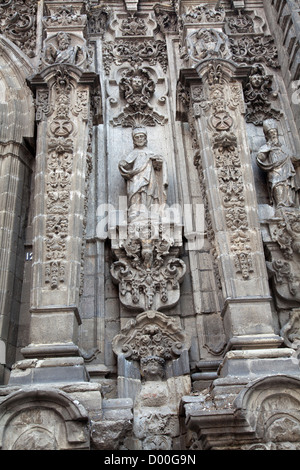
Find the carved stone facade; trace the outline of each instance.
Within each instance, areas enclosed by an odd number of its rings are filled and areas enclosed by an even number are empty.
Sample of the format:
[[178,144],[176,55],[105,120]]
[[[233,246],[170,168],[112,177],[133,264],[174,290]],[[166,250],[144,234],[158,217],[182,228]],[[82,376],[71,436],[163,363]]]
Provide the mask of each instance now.
[[110,0],[0,0],[0,353],[0,447],[4,450],[86,450],[131,451],[269,450],[300,449],[300,192],[300,0]]

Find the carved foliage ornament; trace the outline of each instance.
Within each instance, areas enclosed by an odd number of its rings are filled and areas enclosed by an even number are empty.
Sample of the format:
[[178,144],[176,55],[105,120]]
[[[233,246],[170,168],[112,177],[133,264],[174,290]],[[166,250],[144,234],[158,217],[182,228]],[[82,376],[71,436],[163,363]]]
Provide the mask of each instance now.
[[170,239],[163,238],[162,233],[158,239],[140,238],[131,239],[129,234],[129,238],[122,245],[123,247],[118,254],[119,260],[114,263],[111,268],[111,273],[115,282],[119,284],[119,295],[121,303],[128,308],[141,311],[144,310],[169,308],[177,304],[179,300],[180,294],[179,284],[182,280],[186,270],[185,263],[174,255],[178,250],[173,251],[171,246],[174,242]]
[[147,311],[137,316],[135,320],[129,321],[123,330],[113,340],[113,349],[116,354],[123,354],[128,360],[139,361],[154,356],[165,361],[178,358],[186,347],[186,337],[183,331],[177,325],[174,319],[156,311]]
[[36,0],[0,0],[0,33],[3,34],[16,44],[21,50],[31,58],[36,55],[36,22],[37,4]]
[[120,93],[126,104],[121,114],[113,119],[112,123],[116,126],[129,127],[133,127],[137,125],[154,126],[157,124],[164,125],[166,122],[166,118],[155,111],[150,103],[150,101],[154,94],[156,86],[155,82],[146,68],[133,67],[135,68],[126,69],[123,73],[119,85]]
[[48,28],[50,27],[61,28],[72,26],[81,27],[85,26],[87,21],[86,15],[82,15],[80,11],[76,11],[73,6],[68,6],[64,5],[60,6],[55,5],[54,8],[48,2],[48,7],[50,11],[50,16],[46,17],[43,22],[45,27]]
[[112,62],[117,66],[127,62],[133,67],[137,65],[141,66],[145,61],[150,65],[156,65],[158,62],[162,67],[163,71],[166,72],[168,63],[167,58],[166,44],[164,41],[148,39],[144,41],[117,39],[114,41],[103,43],[103,50],[104,66],[106,74],[108,75],[110,71]]
[[199,5],[192,7],[187,7],[185,14],[182,15],[182,21],[184,24],[189,23],[210,23],[223,22],[225,19],[225,9],[221,7],[217,8],[211,8],[207,5]]
[[[69,234],[69,217],[71,200],[70,196],[71,188],[74,153],[74,139],[77,130],[75,118],[79,116],[82,121],[88,121],[89,115],[89,100],[87,90],[81,89],[76,90],[71,76],[65,66],[61,64],[55,75],[55,80],[49,91],[38,90],[37,97],[37,118],[41,119],[48,118],[48,148],[47,167],[45,179],[46,183],[46,235],[45,239],[46,249],[45,282],[50,289],[56,289],[64,284],[66,272],[66,262],[67,238]],[[53,107],[48,104],[50,92],[52,99]],[[89,166],[87,161],[87,171]]]
[[240,38],[236,38],[232,37],[229,39],[230,49],[232,53],[232,60],[238,64],[246,64],[251,65],[257,63],[264,63],[273,68],[279,68],[278,56],[278,52],[273,38],[265,36],[247,36]]
[[234,120],[232,112],[238,110],[242,95],[240,86],[235,83],[229,83],[224,74],[221,64],[214,62],[209,65],[206,84],[202,86],[197,85],[191,88],[191,102],[194,116],[198,117],[204,115],[208,121],[211,132],[211,141],[215,159],[215,163],[222,200],[226,225],[230,235],[231,249],[234,254],[234,259],[236,270],[244,279],[248,279],[253,270],[248,217],[245,207],[245,192],[241,160],[236,137],[234,131]]
[[256,64],[252,66],[247,83],[244,88],[244,92],[245,102],[247,105],[246,121],[258,125],[262,125],[264,120],[269,119],[275,119],[279,120],[281,115],[281,111],[271,108],[271,100],[275,98],[276,96],[272,89],[272,83],[273,79],[271,75],[267,75],[263,66],[259,64]]

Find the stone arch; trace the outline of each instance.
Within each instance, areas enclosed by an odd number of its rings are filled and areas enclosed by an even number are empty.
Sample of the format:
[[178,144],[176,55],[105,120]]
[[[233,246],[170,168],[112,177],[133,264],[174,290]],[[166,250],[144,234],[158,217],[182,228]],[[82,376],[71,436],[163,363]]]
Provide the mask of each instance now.
[[25,80],[32,75],[34,71],[26,55],[16,46],[11,41],[0,35],[0,85],[1,89],[0,100],[0,110],[3,124],[0,128],[0,143],[11,142],[22,144],[24,138],[32,138],[34,135],[34,118],[35,114],[34,105],[32,94]]
[[235,407],[244,414],[258,438],[267,443],[271,442],[275,446],[290,445],[296,445],[300,446],[300,379],[285,375],[272,376],[257,380],[249,384],[246,389],[242,391],[235,401]]
[[88,415],[85,409],[78,401],[74,400],[64,392],[50,388],[45,389],[39,388],[34,389],[20,390],[11,394],[4,400],[0,406],[0,447],[4,450],[50,450],[89,449]]
[[[22,240],[25,227],[30,195],[30,180],[34,162],[33,149],[34,145],[35,111],[32,93],[27,85],[26,80],[33,73],[33,69],[28,59],[17,46],[0,34],[0,190],[0,326],[0,339],[3,348],[12,348],[3,355],[13,361],[17,332],[14,327],[9,332],[11,315],[17,320],[19,314],[18,307],[21,294],[20,283],[22,279],[24,266],[20,255],[19,259],[17,254],[25,250]],[[0,381],[6,365],[1,360],[0,371]],[[7,340],[10,336],[9,347]]]

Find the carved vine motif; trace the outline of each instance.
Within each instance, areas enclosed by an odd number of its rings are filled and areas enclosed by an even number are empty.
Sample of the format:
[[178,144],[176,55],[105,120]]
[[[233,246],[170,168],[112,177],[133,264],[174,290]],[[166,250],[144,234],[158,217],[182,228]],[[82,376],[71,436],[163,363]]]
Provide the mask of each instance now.
[[280,66],[278,60],[278,52],[273,40],[271,37],[257,36],[245,36],[247,37],[237,38],[231,37],[229,40],[230,47],[232,54],[232,60],[238,64],[242,64],[242,63],[251,65],[255,63],[264,63],[269,66],[273,68],[279,68]]
[[192,101],[195,115],[199,117],[203,113],[208,117],[212,134],[212,141],[219,186],[222,196],[222,201],[227,229],[230,233],[231,247],[234,257],[236,271],[241,274],[244,279],[248,279],[253,270],[248,217],[245,207],[245,193],[241,161],[236,137],[233,131],[234,120],[230,112],[238,108],[240,100],[240,91],[234,84],[230,85],[230,95],[226,91],[229,85],[223,74],[221,64],[212,63],[209,68],[207,81],[208,87],[205,93],[203,86],[192,88]]
[[263,66],[259,64],[254,64],[249,75],[248,82],[244,88],[244,95],[247,106],[246,121],[258,125],[262,125],[264,120],[269,119],[275,119],[279,120],[281,115],[281,111],[271,108],[271,101],[276,96],[272,89],[272,85],[273,79],[271,75],[267,75]]
[[45,283],[49,285],[52,289],[58,288],[65,280],[66,239],[69,227],[68,216],[70,209],[70,198],[71,180],[73,160],[73,144],[72,135],[74,131],[74,125],[71,119],[70,113],[71,105],[71,78],[65,68],[61,68],[56,74],[56,78],[53,90],[56,94],[55,106],[52,118],[49,127],[49,153],[47,165],[46,182],[47,186],[46,225],[46,248],[47,252],[46,256],[47,262],[45,269]]
[[145,36],[147,32],[147,27],[144,19],[136,16],[132,14],[127,18],[122,21],[120,28],[121,31],[124,36]]
[[200,5],[192,7],[188,7],[184,15],[182,15],[182,21],[185,23],[210,23],[223,22],[225,19],[225,9],[221,7],[217,8],[210,8],[206,5]]
[[127,61],[132,67],[137,66],[141,66],[145,61],[150,65],[155,65],[159,62],[163,70],[166,73],[168,64],[167,57],[166,44],[164,41],[148,39],[141,41],[135,41],[119,39],[114,40],[116,41],[106,42],[103,43],[103,54],[105,71],[108,76],[110,72],[112,62],[116,65],[121,65]]
[[36,24],[37,2],[34,0],[0,0],[0,33],[3,34],[16,44],[22,51],[30,57],[35,57],[36,53]]
[[[49,90],[37,90],[36,104],[37,108],[37,121],[48,119],[47,133],[48,139],[47,165],[45,178],[46,190],[45,212],[46,216],[45,243],[46,251],[45,262],[45,284],[51,289],[57,289],[65,283],[66,275],[66,264],[67,242],[69,234],[69,216],[71,204],[71,189],[74,155],[74,140],[77,130],[75,117],[92,125],[91,111],[89,104],[89,95],[87,90],[79,87],[75,90],[74,83],[66,65],[62,64],[58,67],[55,75],[55,79]],[[88,154],[86,164],[86,182],[91,170],[91,162]],[[49,105],[49,94],[53,104]],[[82,225],[85,231],[85,218]],[[90,148],[90,140],[88,146],[88,153]],[[85,213],[87,208],[85,203]]]

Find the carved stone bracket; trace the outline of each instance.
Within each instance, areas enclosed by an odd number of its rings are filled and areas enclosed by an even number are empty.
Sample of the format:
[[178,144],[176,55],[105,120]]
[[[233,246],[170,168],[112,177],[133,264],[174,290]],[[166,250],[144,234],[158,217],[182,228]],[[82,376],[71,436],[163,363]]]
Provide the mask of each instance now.
[[[183,279],[186,269],[185,263],[177,257],[179,253],[181,242],[175,239],[176,227],[170,225],[168,237],[161,224],[156,226],[157,230],[157,235],[151,236],[153,225],[149,222],[145,222],[130,224],[127,234],[127,239],[121,238],[113,243],[113,250],[118,259],[111,267],[111,273],[114,280],[119,286],[119,297],[122,304],[127,308],[137,311],[142,311],[152,309],[158,310],[171,308],[178,303],[180,296],[180,284]],[[133,224],[135,228],[133,237]]]
[[135,320],[129,321],[122,331],[113,340],[113,350],[117,355],[122,354],[127,360],[138,361],[151,357],[157,357],[164,361],[176,359],[180,356],[185,349],[189,349],[189,345],[187,341],[187,337],[182,329],[178,325],[174,319],[154,310],[150,310],[138,315]]

